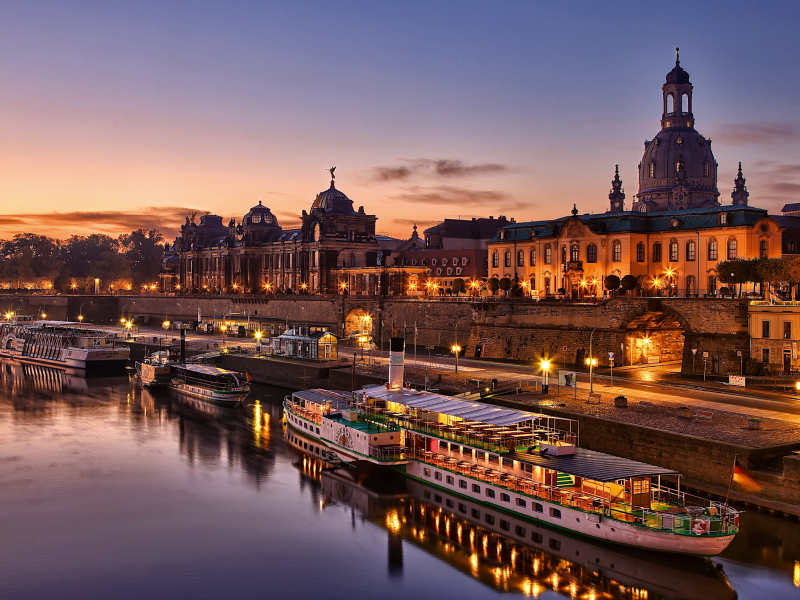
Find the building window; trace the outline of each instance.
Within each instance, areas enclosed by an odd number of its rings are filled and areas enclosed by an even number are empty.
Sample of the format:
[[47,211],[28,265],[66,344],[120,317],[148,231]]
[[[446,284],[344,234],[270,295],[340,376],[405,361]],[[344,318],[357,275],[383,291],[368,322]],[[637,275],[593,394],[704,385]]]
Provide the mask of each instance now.
[[636,250],[637,262],[645,262],[645,248],[644,243],[640,242],[637,245]]
[[580,260],[579,255],[579,246],[577,245],[572,245],[570,251],[570,260],[573,262],[577,262]]
[[536,253],[535,249],[531,249],[530,252],[530,266],[535,266],[536,264]]
[[545,295],[550,294],[550,277],[545,277],[544,281]]
[[654,170],[655,166],[653,162],[650,162],[648,166],[648,170],[649,178],[654,178]]
[[770,336],[770,321],[762,321],[762,338],[769,338]]
[[615,241],[612,248],[612,262],[621,262],[621,242]]
[[788,251],[792,253],[796,252],[796,244],[795,240],[790,240],[788,243]]
[[597,263],[597,246],[594,244],[589,244],[587,247],[587,263]]
[[730,239],[727,244],[727,256],[729,260],[737,258],[737,239]]
[[653,262],[661,262],[662,258],[662,244],[657,242],[653,244],[652,257]]
[[770,349],[766,348],[762,348],[762,362],[766,364],[769,364],[770,360]]
[[492,266],[496,268],[499,267],[499,256],[497,251],[494,251],[492,255]]
[[720,225],[726,225],[727,223],[727,216],[725,213],[721,213],[723,214],[720,214],[719,221]]
[[706,161],[704,163],[704,177],[709,177],[710,168],[709,163],[710,162]]
[[562,245],[561,250],[561,263],[564,264],[567,262],[567,249],[565,245]]
[[792,338],[791,333],[791,322],[784,322],[783,333],[783,338],[786,339],[790,339]]
[[717,285],[717,280],[716,276],[711,275],[713,276],[709,276],[708,281],[708,293],[716,293]]
[[669,262],[678,262],[678,242],[671,242],[669,245]]
[[767,258],[768,254],[767,241],[762,239],[759,243],[759,254],[760,258]]
[[510,251],[506,250],[504,257],[504,266],[507,267],[511,267],[511,255]]
[[686,246],[686,261],[696,261],[696,242],[692,241],[689,241]]
[[517,262],[517,266],[520,267],[524,267],[524,251],[519,249],[518,253]]
[[350,256],[350,265],[351,267],[355,267],[356,265],[355,253],[351,253]]
[[551,264],[551,248],[549,245],[545,247],[544,254],[544,263],[547,264]]
[[708,243],[708,260],[718,260],[718,246],[716,240],[710,240]]

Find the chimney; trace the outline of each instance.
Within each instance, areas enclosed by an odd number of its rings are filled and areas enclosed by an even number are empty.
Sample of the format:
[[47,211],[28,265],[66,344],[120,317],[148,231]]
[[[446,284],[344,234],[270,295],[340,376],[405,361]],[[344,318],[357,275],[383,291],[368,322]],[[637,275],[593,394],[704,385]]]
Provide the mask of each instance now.
[[389,390],[399,390],[403,388],[404,368],[404,338],[398,337],[390,337],[390,344],[389,381]]

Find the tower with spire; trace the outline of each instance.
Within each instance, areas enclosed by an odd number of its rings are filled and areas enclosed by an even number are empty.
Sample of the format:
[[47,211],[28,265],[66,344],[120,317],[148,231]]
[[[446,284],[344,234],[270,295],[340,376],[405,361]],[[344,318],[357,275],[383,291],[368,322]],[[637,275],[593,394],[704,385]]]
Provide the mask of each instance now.
[[610,208],[609,212],[614,213],[623,212],[625,209],[624,204],[625,194],[622,188],[622,181],[619,175],[619,165],[616,165],[614,178],[611,183],[612,187],[609,194]]
[[739,162],[737,178],[734,181],[735,186],[731,196],[733,205],[740,206],[748,206],[748,201],[749,193],[746,186],[746,181],[742,171],[742,163]]

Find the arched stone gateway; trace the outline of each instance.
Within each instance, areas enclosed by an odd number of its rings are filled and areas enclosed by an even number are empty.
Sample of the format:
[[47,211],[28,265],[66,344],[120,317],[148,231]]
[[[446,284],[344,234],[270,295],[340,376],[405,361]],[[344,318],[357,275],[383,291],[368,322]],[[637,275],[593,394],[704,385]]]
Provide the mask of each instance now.
[[350,310],[347,315],[345,321],[345,335],[348,339],[352,337],[358,337],[360,333],[362,336],[371,337],[373,329],[373,316],[368,311],[361,307],[357,307]]
[[[616,364],[648,364],[682,361],[687,334],[692,334],[692,328],[683,315],[667,303],[660,300],[650,300],[625,315],[619,327],[624,330],[624,360],[616,360]],[[681,368],[676,364],[676,371]]]

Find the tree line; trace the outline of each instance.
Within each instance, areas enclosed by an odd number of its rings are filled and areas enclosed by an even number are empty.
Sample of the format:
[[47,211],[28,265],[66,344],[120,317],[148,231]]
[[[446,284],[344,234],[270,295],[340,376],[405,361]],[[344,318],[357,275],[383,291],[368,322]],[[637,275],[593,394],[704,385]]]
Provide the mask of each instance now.
[[130,289],[158,281],[164,249],[162,233],[155,229],[147,230],[139,229],[115,238],[105,235],[72,236],[65,240],[29,233],[16,234],[11,240],[0,240],[0,285],[8,289],[43,289],[54,288],[60,291],[94,291],[95,279],[100,279],[102,289]]

